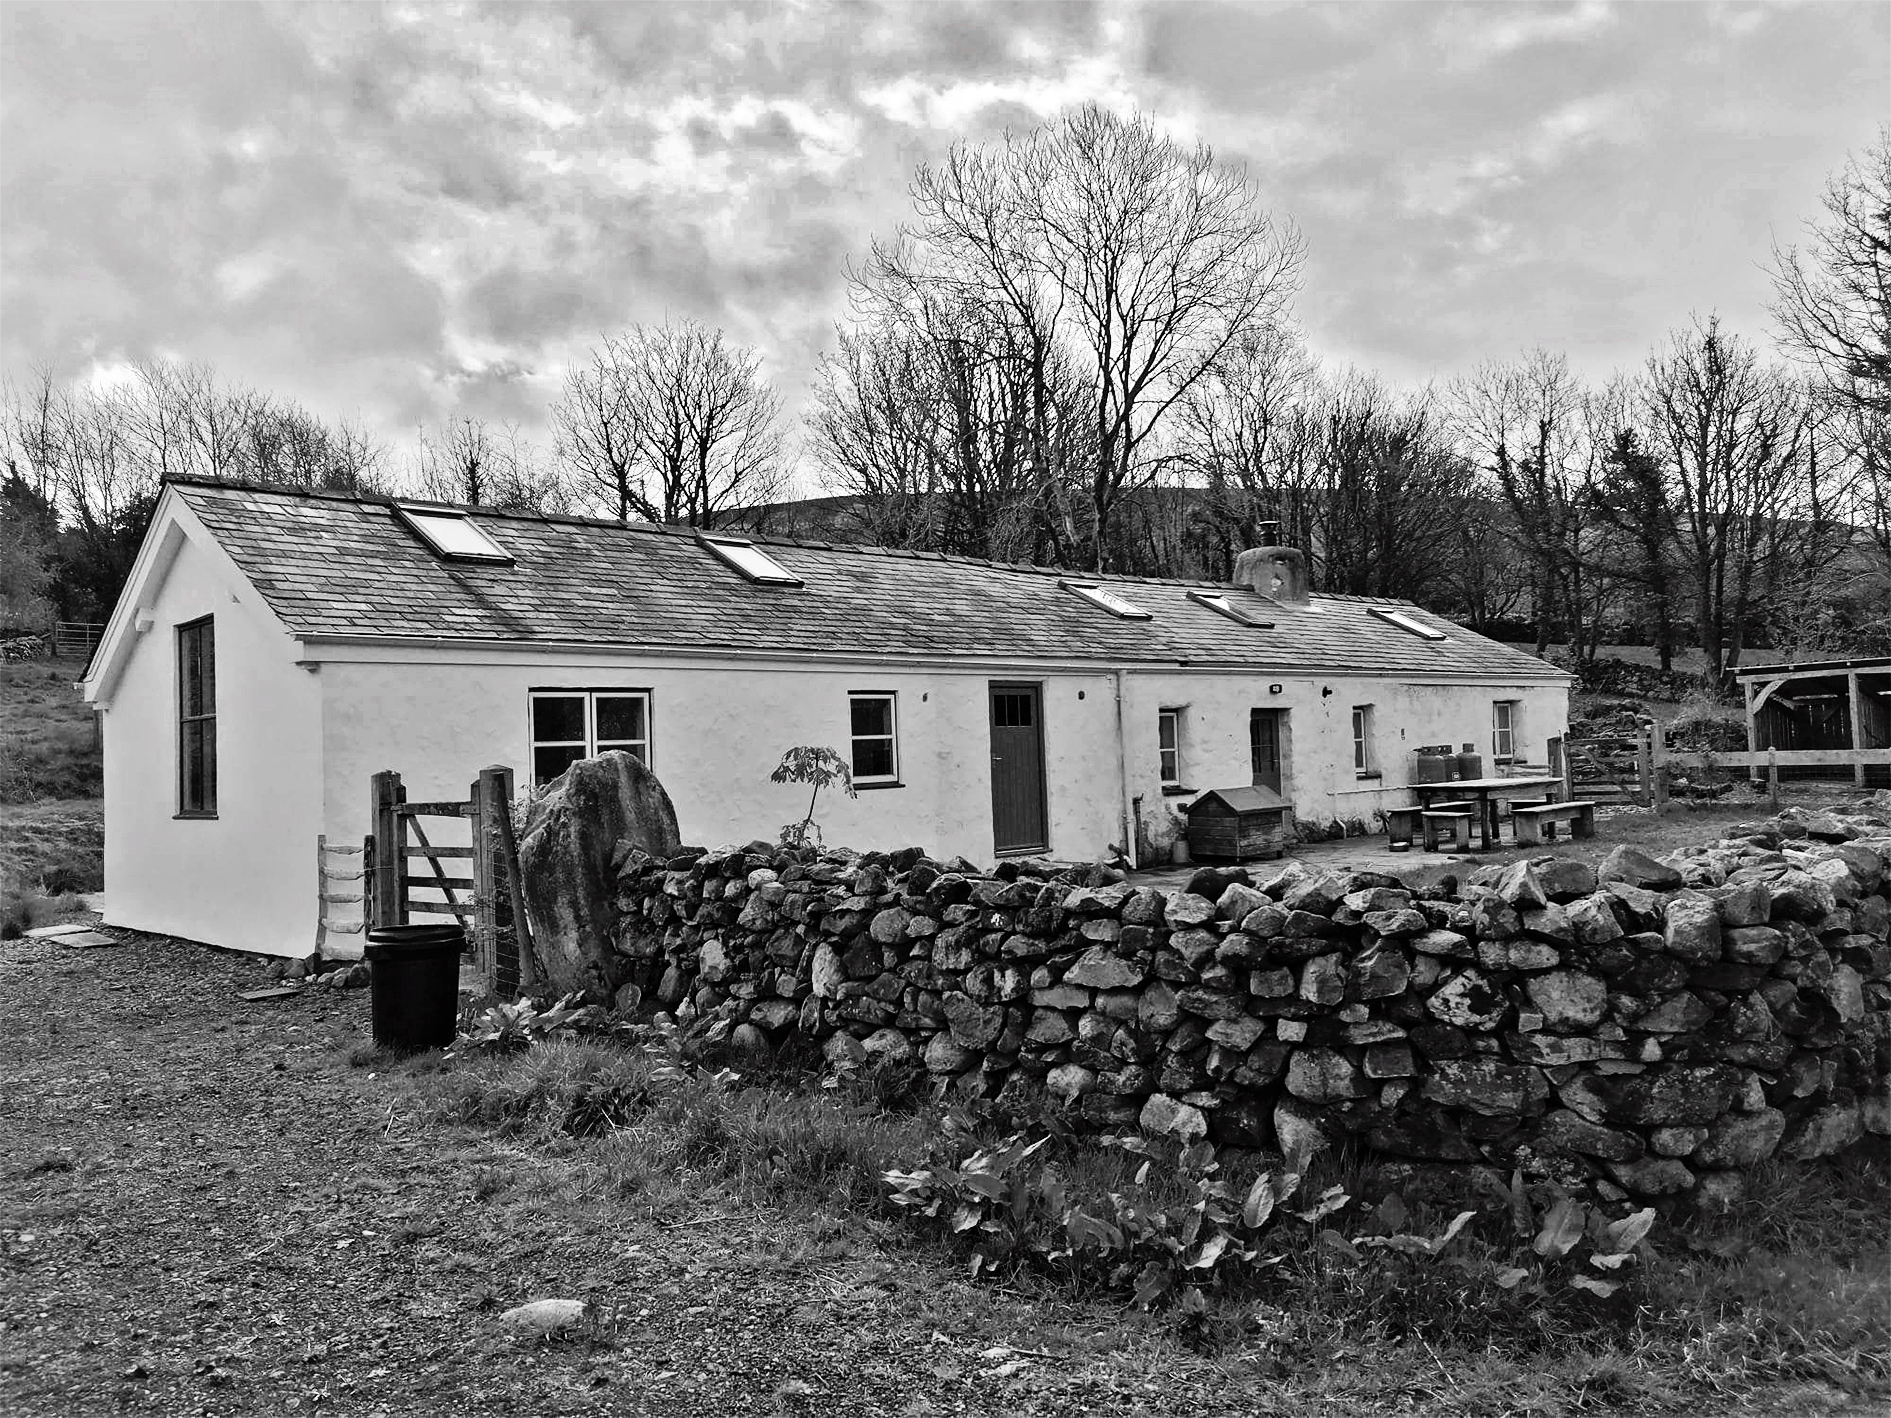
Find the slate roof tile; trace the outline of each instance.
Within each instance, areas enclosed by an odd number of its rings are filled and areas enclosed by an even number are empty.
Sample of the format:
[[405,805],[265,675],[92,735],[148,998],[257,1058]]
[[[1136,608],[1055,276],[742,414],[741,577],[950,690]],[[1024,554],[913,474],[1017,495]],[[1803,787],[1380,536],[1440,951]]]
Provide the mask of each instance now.
[[[1121,620],[1058,586],[1076,573],[986,563],[941,554],[754,539],[805,584],[797,588],[752,584],[698,545],[689,530],[477,510],[477,520],[516,560],[510,565],[442,561],[398,520],[388,499],[178,481],[174,489],[215,536],[294,634],[607,644],[642,650],[728,651],[864,657],[887,655],[1093,661],[1100,665],[1227,664],[1262,672],[1405,673],[1542,682],[1565,678],[1556,668],[1401,601],[1317,594],[1306,607],[1282,605],[1256,592],[1205,582],[1083,574],[1153,614],[1150,620]],[[1186,597],[1205,588],[1224,592],[1274,629],[1243,627]],[[1442,643],[1422,640],[1371,615],[1374,606],[1399,606],[1449,635]]]

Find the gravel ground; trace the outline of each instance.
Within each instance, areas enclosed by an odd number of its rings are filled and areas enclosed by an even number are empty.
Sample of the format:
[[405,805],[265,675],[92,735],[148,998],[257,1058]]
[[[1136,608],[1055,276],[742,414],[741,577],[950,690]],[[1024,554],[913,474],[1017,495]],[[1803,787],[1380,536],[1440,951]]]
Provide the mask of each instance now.
[[[24,939],[0,949],[0,1222],[0,1411],[12,1416],[160,1412],[164,1414],[933,1414],[1251,1412],[1254,1374],[1187,1355],[1149,1326],[1107,1308],[1047,1304],[943,1279],[924,1252],[822,1236],[808,1219],[726,1214],[730,1203],[705,1197],[702,1216],[666,1225],[573,1192],[569,1160],[426,1122],[414,1070],[350,1066],[368,1036],[366,992],[312,991],[286,1002],[241,1003],[236,992],[265,984],[261,960],[128,934],[120,947],[81,951]],[[592,1300],[598,1319],[557,1342],[521,1342],[502,1333],[501,1310],[549,1295]]]

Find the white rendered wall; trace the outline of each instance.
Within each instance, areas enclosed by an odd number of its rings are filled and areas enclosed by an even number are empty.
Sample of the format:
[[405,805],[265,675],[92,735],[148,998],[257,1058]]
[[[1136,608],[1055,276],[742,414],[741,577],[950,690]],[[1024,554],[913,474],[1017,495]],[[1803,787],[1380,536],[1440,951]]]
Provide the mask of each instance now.
[[[900,787],[863,788],[855,799],[823,791],[815,815],[827,843],[873,850],[919,845],[935,855],[994,860],[987,688],[994,681],[1039,683],[1042,692],[1050,854],[1085,859],[1122,835],[1113,679],[1107,674],[896,671],[868,667],[684,665],[593,656],[495,657],[487,664],[452,663],[452,651],[427,664],[328,659],[321,665],[324,821],[333,841],[357,841],[369,828],[370,777],[381,768],[398,770],[410,800],[461,797],[481,767],[497,763],[512,768],[521,786],[529,780],[528,692],[553,688],[650,690],[653,766],[675,806],[683,840],[704,845],[769,839],[805,812],[808,790],[768,782],[784,751],[797,745],[824,745],[849,754],[849,691],[896,692]],[[325,647],[325,657],[348,654],[342,647]]]
[[[295,644],[219,551],[187,538],[149,609],[156,623],[138,639],[103,711],[106,921],[239,950],[300,956],[315,948],[315,834],[320,830],[319,705],[314,678],[293,663]],[[178,819],[177,626],[207,615],[214,617],[218,815],[213,819]]]
[[[1493,701],[1515,700],[1515,758],[1545,764],[1548,738],[1566,734],[1568,693],[1565,685],[1425,684],[1371,677],[1256,675],[1181,671],[1131,675],[1130,755],[1133,793],[1142,797],[1142,817],[1149,839],[1164,846],[1183,830],[1179,807],[1207,789],[1245,786],[1251,782],[1249,719],[1252,708],[1288,711],[1282,742],[1283,792],[1303,822],[1358,818],[1376,832],[1373,814],[1378,808],[1410,804],[1411,752],[1421,745],[1475,743],[1487,773],[1493,772]],[[1190,794],[1163,796],[1158,751],[1158,715],[1166,707],[1181,708],[1181,776]],[[1352,709],[1372,705],[1374,760],[1381,777],[1361,780],[1354,769]]]
[[[810,743],[849,750],[848,692],[867,689],[897,693],[901,788],[864,788],[855,800],[823,792],[816,816],[829,843],[866,849],[918,845],[938,855],[993,861],[987,694],[992,681],[1041,684],[1051,856],[1087,860],[1123,837],[1113,675],[990,668],[959,671],[641,661],[575,653],[526,657],[504,652],[415,651],[322,647],[323,822],[332,840],[355,842],[368,830],[369,778],[381,768],[396,768],[411,799],[460,798],[482,765],[504,763],[525,784],[529,773],[528,693],[535,688],[643,689],[652,693],[653,765],[675,804],[683,840],[707,844],[774,838],[805,809],[806,790],[767,781],[786,748]],[[1517,757],[1541,764],[1549,737],[1565,732],[1568,693],[1562,685],[1424,685],[1396,680],[1175,670],[1132,672],[1126,680],[1129,773],[1146,839],[1165,846],[1180,825],[1181,796],[1164,797],[1159,778],[1156,718],[1161,707],[1183,707],[1183,781],[1196,791],[1250,782],[1248,712],[1257,707],[1290,711],[1283,749],[1286,794],[1304,820],[1372,819],[1376,808],[1409,802],[1410,750],[1422,744],[1476,742],[1489,767],[1493,701],[1517,700]],[[1372,704],[1379,779],[1357,779],[1353,765],[1351,709]],[[446,824],[428,824],[435,841],[457,841]]]

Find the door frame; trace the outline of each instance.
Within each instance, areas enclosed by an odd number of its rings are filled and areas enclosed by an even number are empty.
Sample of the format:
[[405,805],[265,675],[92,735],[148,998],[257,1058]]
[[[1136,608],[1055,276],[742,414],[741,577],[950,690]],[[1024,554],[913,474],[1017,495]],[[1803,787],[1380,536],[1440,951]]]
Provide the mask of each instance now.
[[1256,705],[1250,709],[1250,781],[1253,782],[1251,761],[1252,747],[1252,724],[1255,716],[1264,714],[1270,716],[1275,727],[1275,746],[1280,785],[1276,791],[1284,801],[1292,802],[1291,737],[1291,707],[1279,707]]
[[1042,831],[1040,840],[1034,845],[999,846],[997,836],[996,774],[993,779],[992,823],[994,856],[999,858],[1029,856],[1048,852],[1050,840],[1044,722],[1043,681],[992,680],[987,682],[986,707],[986,740],[989,754],[992,730],[992,700],[1000,693],[1028,693],[1034,705],[1033,726],[1037,744],[1037,804]]

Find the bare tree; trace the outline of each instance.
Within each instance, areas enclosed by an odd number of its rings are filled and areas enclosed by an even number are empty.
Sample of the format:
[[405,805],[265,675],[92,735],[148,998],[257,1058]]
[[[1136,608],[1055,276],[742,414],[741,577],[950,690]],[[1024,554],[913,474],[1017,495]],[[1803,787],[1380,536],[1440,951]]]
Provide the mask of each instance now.
[[1585,393],[1562,356],[1539,348],[1514,361],[1487,361],[1451,385],[1449,401],[1457,440],[1479,462],[1506,509],[1519,551],[1529,568],[1538,655],[1546,652],[1555,624],[1563,623],[1575,654],[1594,653],[1602,586],[1604,570],[1586,555],[1588,489],[1598,462],[1585,417]]
[[587,364],[571,370],[553,416],[558,432],[557,450],[582,480],[588,499],[618,517],[713,527],[740,509],[778,499],[785,484],[779,397],[766,381],[755,353],[728,344],[720,331],[688,320],[638,326],[604,339]]
[[1174,447],[1189,484],[1201,488],[1200,527],[1216,574],[1227,576],[1239,551],[1260,544],[1262,522],[1278,522],[1283,541],[1310,550],[1317,511],[1315,461],[1305,456],[1308,422],[1302,415],[1319,388],[1315,367],[1295,333],[1280,326],[1242,344],[1217,368],[1191,388],[1177,407]]
[[1054,464],[1065,465],[1084,436],[1082,387],[1066,359],[1053,350],[1043,360],[1027,335],[986,308],[946,310],[929,301],[913,309],[884,312],[873,324],[842,334],[840,352],[826,360],[809,427],[813,449],[825,468],[828,485],[847,496],[866,533],[882,544],[925,547],[1005,560],[1068,561],[1075,543],[1064,483],[1044,477],[1033,452],[1048,449]]
[[485,421],[468,417],[443,424],[437,431],[417,430],[417,449],[409,481],[416,494],[432,499],[510,511],[555,512],[565,510],[562,489],[551,472],[541,466],[534,446],[520,437],[517,427],[508,424],[495,432]]
[[1891,577],[1891,127],[1881,127],[1873,143],[1830,179],[1823,197],[1824,218],[1807,223],[1810,251],[1775,249],[1775,313],[1788,351],[1809,366],[1819,386],[1820,403],[1828,414],[1820,423],[1843,451],[1855,476],[1849,518],[1863,529],[1876,564],[1865,571],[1876,580]]
[[1442,591],[1453,525],[1460,516],[1473,476],[1471,467],[1452,449],[1428,392],[1401,397],[1374,377],[1351,372],[1335,380],[1312,412],[1318,436],[1313,445],[1317,478],[1312,551],[1315,582],[1329,591],[1427,600]]
[[1808,222],[1811,252],[1775,248],[1776,313],[1789,349],[1812,366],[1828,390],[1844,404],[1891,419],[1891,126],[1885,126],[1865,153],[1853,157],[1829,182],[1823,198],[1824,220]]
[[[1188,149],[1163,137],[1146,118],[1123,119],[1091,104],[1027,134],[990,147],[959,145],[940,164],[922,166],[912,185],[917,217],[893,242],[875,246],[859,284],[892,300],[933,297],[952,308],[980,308],[1002,316],[996,325],[1014,333],[1022,349],[1033,404],[1031,459],[1039,480],[1068,478],[1081,486],[1088,513],[1083,560],[1100,567],[1109,559],[1112,523],[1127,493],[1152,480],[1151,441],[1168,413],[1202,378],[1280,319],[1297,282],[1303,249],[1297,231],[1275,223],[1258,205],[1255,184],[1204,146]],[[1088,392],[1086,457],[1082,468],[1054,468],[1055,451],[1043,443],[1051,429],[1049,374],[1058,350],[1073,358]]]
[[1822,485],[1813,442],[1810,405],[1802,389],[1710,318],[1672,336],[1667,348],[1650,357],[1639,384],[1640,420],[1650,450],[1665,462],[1677,535],[1676,557],[1691,585],[1696,636],[1716,679],[1728,663],[1736,663],[1761,599],[1801,583],[1842,544],[1831,516],[1831,488]]

